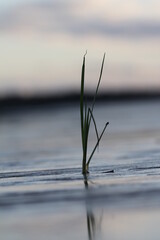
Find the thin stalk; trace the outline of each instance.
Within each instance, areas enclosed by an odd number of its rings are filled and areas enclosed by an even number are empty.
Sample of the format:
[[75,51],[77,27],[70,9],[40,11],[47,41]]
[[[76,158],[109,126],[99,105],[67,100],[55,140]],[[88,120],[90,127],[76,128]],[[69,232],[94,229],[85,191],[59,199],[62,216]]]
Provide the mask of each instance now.
[[94,153],[99,144],[100,141],[105,131],[107,126],[109,123],[108,121],[105,125],[103,130],[94,148],[88,160],[87,165],[87,170],[89,166],[89,164]]
[[99,88],[102,76],[103,70],[104,65],[105,57],[106,54],[104,53],[102,62],[101,67],[100,74],[97,86],[94,97],[91,110],[93,112],[94,107],[95,103]]
[[80,102],[80,109],[81,125],[81,129],[82,145],[83,150],[84,148],[84,133],[83,124],[84,126],[83,120],[83,116],[84,100],[84,86],[85,70],[85,56],[84,54],[83,61],[82,69],[81,78],[81,87]]
[[92,112],[90,108],[89,107],[88,112],[89,112],[92,119],[94,125],[97,138],[97,141],[99,139],[98,132],[95,120]]
[[[94,98],[92,104],[91,111],[90,109],[91,113],[91,116],[93,116],[93,111],[95,104],[96,99],[98,92],[101,80],[102,76],[103,70],[104,65],[105,57],[106,54],[104,53],[101,66],[99,78],[95,93]],[[89,122],[89,126],[90,126],[91,118],[90,116]]]
[[87,154],[87,151],[86,140],[87,142],[86,137],[87,122],[87,105],[85,102],[85,113],[84,122],[83,135],[84,139],[83,140],[83,153],[82,168],[82,173],[85,173],[86,169]]

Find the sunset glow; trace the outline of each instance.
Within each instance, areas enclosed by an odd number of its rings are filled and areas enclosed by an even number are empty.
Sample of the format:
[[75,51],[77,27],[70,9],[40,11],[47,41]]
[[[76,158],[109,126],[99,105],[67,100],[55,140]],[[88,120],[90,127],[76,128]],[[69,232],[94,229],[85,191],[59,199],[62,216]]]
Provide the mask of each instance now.
[[106,52],[107,56],[104,74],[103,87],[104,90],[145,89],[155,89],[160,88],[160,50],[159,46],[160,32],[160,19],[159,10],[160,4],[158,0],[140,1],[131,1],[121,0],[107,1],[102,0],[98,1],[93,0],[85,1],[68,0],[30,1],[3,0],[0,4],[0,46],[1,58],[0,81],[0,90],[1,94],[10,93],[28,93],[43,92],[61,90],[75,90],[79,89],[80,81],[80,71],[83,55],[88,49],[87,62],[87,87],[90,89],[94,88],[99,70],[101,60],[104,52]]

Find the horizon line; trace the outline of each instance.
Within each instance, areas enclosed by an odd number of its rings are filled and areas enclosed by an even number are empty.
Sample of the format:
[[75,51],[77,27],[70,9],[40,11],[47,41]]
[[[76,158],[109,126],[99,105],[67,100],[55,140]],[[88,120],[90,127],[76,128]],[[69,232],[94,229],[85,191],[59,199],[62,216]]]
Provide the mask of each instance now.
[[[60,94],[51,93],[47,93],[31,95],[28,96],[24,95],[24,96],[16,94],[9,95],[1,97],[0,98],[0,111],[7,112],[11,110],[22,110],[43,107],[56,106],[60,104],[78,104],[80,99],[80,94],[81,93],[73,91],[75,92],[58,93]],[[111,91],[105,92],[107,91],[102,91],[98,94],[96,98],[97,102],[104,102],[108,103],[117,102],[123,102],[138,101],[142,100],[142,101],[158,99],[160,100],[160,90],[149,91],[139,90],[137,91],[120,91],[122,92]],[[94,96],[94,92],[88,91],[84,94],[88,101],[92,101]]]

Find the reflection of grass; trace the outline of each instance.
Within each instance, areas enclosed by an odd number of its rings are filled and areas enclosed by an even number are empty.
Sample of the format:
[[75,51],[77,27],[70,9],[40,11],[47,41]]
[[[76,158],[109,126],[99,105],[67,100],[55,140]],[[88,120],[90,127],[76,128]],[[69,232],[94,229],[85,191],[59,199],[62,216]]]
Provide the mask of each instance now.
[[[93,240],[95,235],[95,227],[96,227],[94,214],[92,213],[93,212],[87,209],[87,224],[88,234],[89,240]],[[86,189],[88,192],[88,181],[87,177],[84,177],[85,190]]]
[[[102,220],[102,216],[100,216],[100,219],[97,219],[97,216],[95,215],[93,210],[91,206],[91,205],[90,201],[88,205],[86,202],[86,206],[87,222],[88,238],[90,240],[99,239],[97,238],[96,237],[100,229],[101,224]],[[88,192],[89,190],[89,186],[88,182],[87,175],[84,175],[84,183],[86,191],[86,192],[90,193]]]
[[[85,72],[85,54],[83,58],[82,70],[81,75],[81,85],[80,104],[80,109],[81,127],[81,131],[82,145],[83,153],[82,168],[82,172],[84,175],[88,173],[89,165],[90,162],[95,152],[104,133],[106,128],[109,123],[107,122],[104,127],[99,137],[96,124],[93,114],[94,106],[95,105],[96,97],[98,93],[99,87],[101,80],[103,69],[105,57],[105,54],[104,54],[101,67],[100,74],[94,97],[91,107],[88,107],[86,101],[84,101],[84,90]],[[87,153],[88,139],[90,127],[91,120],[92,120],[94,125],[97,138],[97,141],[88,159],[87,158]]]
[[95,218],[92,212],[87,212],[87,224],[88,234],[89,240],[93,240],[95,236],[95,224],[96,226],[95,222]]

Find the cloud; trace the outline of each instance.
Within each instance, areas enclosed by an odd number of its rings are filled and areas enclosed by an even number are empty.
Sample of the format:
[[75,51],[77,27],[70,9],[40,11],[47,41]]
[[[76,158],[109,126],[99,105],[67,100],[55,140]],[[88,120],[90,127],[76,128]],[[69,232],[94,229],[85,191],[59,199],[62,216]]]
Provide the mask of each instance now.
[[120,22],[114,23],[109,21],[105,21],[105,22],[100,19],[93,19],[93,20],[83,24],[83,28],[80,24],[78,30],[76,31],[80,34],[96,34],[105,36],[120,37],[151,37],[160,36],[160,22],[136,21],[138,20],[125,22]]
[[80,14],[80,8],[83,12],[84,4],[85,4],[83,0],[80,4],[77,0],[70,0],[66,1],[62,0],[58,0],[54,1],[48,1],[36,3],[19,5],[11,9],[4,13],[0,17],[0,32],[5,31],[9,32],[20,31],[25,31],[34,33],[45,34],[49,33],[50,34],[64,33],[73,36],[90,36],[94,35],[102,37],[107,37],[107,36],[124,38],[125,37],[139,38],[146,37],[160,37],[160,21],[144,19],[138,20],[136,18],[131,20],[121,20],[121,19],[114,21],[109,18],[104,18],[97,14],[94,15],[88,14],[88,17]]

